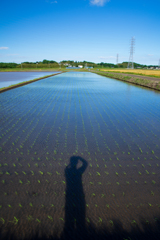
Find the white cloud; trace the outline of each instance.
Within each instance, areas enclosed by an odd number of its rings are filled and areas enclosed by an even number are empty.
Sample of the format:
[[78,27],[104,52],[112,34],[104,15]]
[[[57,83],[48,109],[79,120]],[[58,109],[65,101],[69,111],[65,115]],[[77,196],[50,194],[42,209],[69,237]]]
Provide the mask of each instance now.
[[8,50],[10,48],[8,47],[0,47],[0,50]]
[[155,56],[153,54],[149,54],[146,56]]
[[92,5],[101,6],[105,6],[103,5],[111,0],[90,0],[90,2]]

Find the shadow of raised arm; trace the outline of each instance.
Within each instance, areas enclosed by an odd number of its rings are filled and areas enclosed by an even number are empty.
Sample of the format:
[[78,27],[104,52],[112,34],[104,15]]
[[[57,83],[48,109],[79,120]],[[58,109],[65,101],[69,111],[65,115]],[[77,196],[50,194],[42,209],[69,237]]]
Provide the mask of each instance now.
[[77,156],[78,160],[80,160],[83,164],[78,170],[82,175],[86,169],[88,165],[87,161],[81,157]]

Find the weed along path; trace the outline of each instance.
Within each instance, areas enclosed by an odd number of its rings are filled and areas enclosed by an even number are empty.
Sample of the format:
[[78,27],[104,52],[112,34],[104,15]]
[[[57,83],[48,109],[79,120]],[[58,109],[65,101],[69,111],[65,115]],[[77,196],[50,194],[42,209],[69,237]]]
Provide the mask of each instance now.
[[155,91],[143,88],[88,72],[67,72],[0,93],[0,239],[7,239],[70,239],[157,239],[160,233],[160,183],[159,179],[160,169],[160,93]]

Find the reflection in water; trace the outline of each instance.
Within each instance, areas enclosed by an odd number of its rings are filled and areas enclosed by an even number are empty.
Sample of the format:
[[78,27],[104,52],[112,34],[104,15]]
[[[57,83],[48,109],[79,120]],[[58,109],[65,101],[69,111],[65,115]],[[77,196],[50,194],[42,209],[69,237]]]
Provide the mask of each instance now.
[[36,71],[38,72],[34,72],[30,71],[32,72],[0,72],[0,88],[7,87],[11,85],[17,84],[24,81],[28,81],[33,79],[38,78],[49,75],[54,74],[59,72],[50,71],[52,72],[42,72]]
[[[74,238],[79,235],[81,234],[85,235],[85,197],[83,192],[82,179],[82,175],[86,169],[88,164],[84,159],[78,156],[72,156],[70,159],[70,164],[66,167],[65,171],[66,183],[66,192],[65,213],[65,218],[64,235],[65,239],[69,239]],[[77,168],[79,160],[80,161],[82,162],[82,166],[79,168]]]

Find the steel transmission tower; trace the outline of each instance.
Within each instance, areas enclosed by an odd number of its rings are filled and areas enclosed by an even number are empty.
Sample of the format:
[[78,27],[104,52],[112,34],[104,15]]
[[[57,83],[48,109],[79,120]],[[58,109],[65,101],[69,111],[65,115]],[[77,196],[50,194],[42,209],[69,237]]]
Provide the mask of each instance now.
[[133,36],[131,40],[130,54],[129,58],[128,67],[126,68],[129,68],[134,69],[133,56],[135,43],[135,39]]

